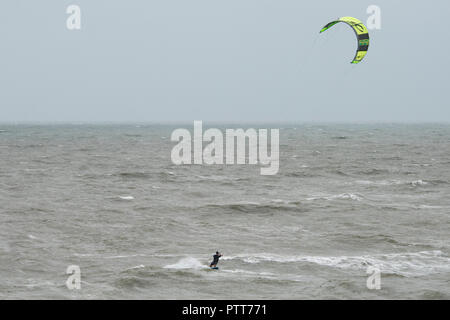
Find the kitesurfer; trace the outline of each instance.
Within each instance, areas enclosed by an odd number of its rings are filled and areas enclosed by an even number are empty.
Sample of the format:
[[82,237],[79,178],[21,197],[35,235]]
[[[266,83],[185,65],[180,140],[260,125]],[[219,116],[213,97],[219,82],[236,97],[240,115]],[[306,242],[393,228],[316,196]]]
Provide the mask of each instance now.
[[213,255],[213,260],[210,265],[211,268],[215,268],[217,265],[219,261],[219,258],[222,257],[222,253],[221,255],[217,250],[215,255]]

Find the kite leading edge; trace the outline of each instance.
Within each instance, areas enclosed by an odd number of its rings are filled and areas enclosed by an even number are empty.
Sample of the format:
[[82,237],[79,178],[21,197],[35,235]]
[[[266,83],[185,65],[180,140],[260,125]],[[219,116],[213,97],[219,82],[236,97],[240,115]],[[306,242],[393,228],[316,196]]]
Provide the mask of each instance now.
[[320,32],[321,33],[329,29],[336,24],[341,22],[345,23],[351,27],[354,31],[357,37],[357,41],[358,45],[355,57],[351,63],[356,64],[362,61],[366,54],[368,50],[370,41],[369,36],[368,30],[364,24],[359,20],[353,17],[342,17],[338,19],[329,23],[322,28]]

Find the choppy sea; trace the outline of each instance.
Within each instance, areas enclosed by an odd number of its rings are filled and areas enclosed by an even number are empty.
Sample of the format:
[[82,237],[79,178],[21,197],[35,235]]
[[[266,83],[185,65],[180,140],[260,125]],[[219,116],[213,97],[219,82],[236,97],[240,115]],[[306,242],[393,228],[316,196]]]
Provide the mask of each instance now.
[[[179,127],[192,129],[192,124],[181,125],[131,124],[60,124],[56,125],[0,124],[0,299],[450,299],[450,124],[241,124],[242,128],[280,128],[280,169],[277,175],[263,176],[256,165],[173,165],[170,156],[174,143],[170,139],[172,131]],[[68,266],[77,265],[81,272],[81,289],[69,290],[66,284]],[[367,282],[370,266],[380,271],[380,289],[368,289]],[[210,271],[207,266],[216,250],[223,252],[218,271]],[[209,125],[223,129],[237,125]]]

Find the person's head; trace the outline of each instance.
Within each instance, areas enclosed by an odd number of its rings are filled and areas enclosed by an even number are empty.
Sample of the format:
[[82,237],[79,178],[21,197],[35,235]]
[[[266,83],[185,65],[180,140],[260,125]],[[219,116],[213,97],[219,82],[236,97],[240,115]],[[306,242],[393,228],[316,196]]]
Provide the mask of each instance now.
[[216,255],[219,255],[219,251],[216,251]]

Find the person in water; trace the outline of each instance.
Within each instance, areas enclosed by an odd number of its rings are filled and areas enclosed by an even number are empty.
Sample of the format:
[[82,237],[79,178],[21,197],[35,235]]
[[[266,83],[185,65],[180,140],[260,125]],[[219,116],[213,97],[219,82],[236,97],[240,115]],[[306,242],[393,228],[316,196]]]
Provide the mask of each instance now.
[[217,251],[215,255],[213,255],[213,260],[210,265],[211,269],[212,268],[216,267],[219,261],[219,258],[223,255],[221,254]]

